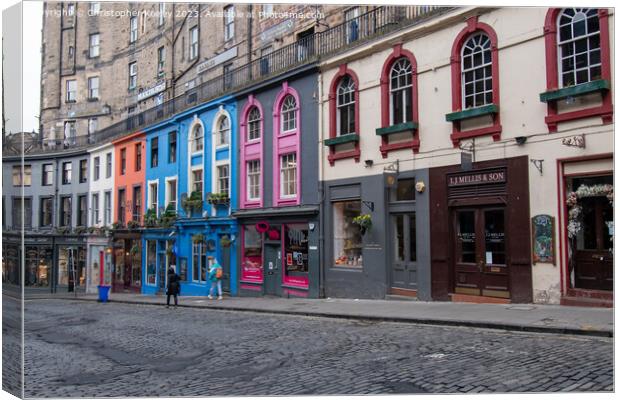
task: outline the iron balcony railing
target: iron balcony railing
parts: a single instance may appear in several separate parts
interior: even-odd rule
[[[77,147],[100,143],[135,131],[165,120],[178,113],[226,94],[229,94],[279,74],[310,63],[318,61],[321,57],[330,56],[347,49],[351,46],[366,42],[405,27],[412,26],[434,16],[453,9],[455,7],[425,6],[381,6],[357,17],[323,31],[315,33],[274,51],[251,62],[188,90],[183,94],[154,107],[130,116],[124,120],[103,128],[85,139],[67,141],[62,139],[50,142],[42,142],[40,147],[34,148],[29,152],[46,151],[45,146],[57,148]]]

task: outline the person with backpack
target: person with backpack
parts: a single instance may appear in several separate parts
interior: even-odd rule
[[[209,281],[211,282],[211,286],[209,292],[208,298],[213,299],[214,292],[217,287],[218,300],[223,300],[222,293],[222,284],[223,270],[221,266],[218,262],[213,256],[208,256],[208,262],[210,263],[209,276]]]

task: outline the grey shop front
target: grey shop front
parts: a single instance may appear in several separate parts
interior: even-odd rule
[[[324,283],[324,293],[326,297],[382,299],[389,295],[398,295],[430,300],[430,248],[429,195],[424,185],[428,180],[428,170],[401,171],[388,176],[384,174],[323,182],[324,196],[322,222],[324,228],[322,248]],[[353,220],[361,215],[368,215],[372,222],[371,228],[365,231]]]

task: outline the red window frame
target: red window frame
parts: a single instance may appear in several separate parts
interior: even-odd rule
[[[383,66],[380,79],[381,93],[381,128],[386,128],[390,126],[390,72],[393,65],[397,60],[403,57],[407,58],[411,64],[412,70],[412,110],[413,122],[419,122],[418,107],[418,84],[417,61],[413,53],[402,48],[402,42],[393,46],[392,52],[387,58]],[[387,136],[382,136],[380,150],[383,158],[387,158],[389,152],[405,148],[411,148],[414,153],[418,153],[420,146],[419,129],[413,129],[413,139],[410,141],[390,144]]]
[[[477,16],[472,16],[466,20],[467,26],[459,32],[452,46],[451,55],[452,103],[452,112],[462,111],[463,98],[462,100],[461,57],[462,47],[470,36],[477,32],[481,32],[487,35],[491,41],[492,73],[493,87],[492,94],[493,104],[499,107],[500,103],[499,78],[498,45],[497,35],[491,26],[485,23],[479,22]],[[461,140],[488,135],[492,135],[494,141],[499,141],[501,137],[501,133],[502,129],[499,112],[493,114],[493,123],[491,126],[463,131],[461,129],[460,121],[452,121],[453,129],[450,137],[455,148],[458,147]]]
[[[594,107],[558,114],[557,104],[554,100],[547,103],[547,114],[545,121],[550,132],[557,132],[557,127],[558,123],[591,117],[600,116],[604,124],[609,124],[613,122],[613,114],[612,95],[610,90],[604,92],[601,105]],[[547,11],[544,29],[546,61],[546,69],[547,91],[559,89],[558,53],[557,44],[557,19],[564,8],[552,8]],[[609,13],[607,9],[598,9],[600,36],[601,58],[601,78],[605,80],[611,81],[610,44],[609,21]]]
[[[332,80],[329,92],[329,138],[335,138],[338,136],[337,129],[337,92],[338,86],[344,77],[348,75],[353,80],[355,87],[354,97],[355,101],[354,109],[355,115],[354,121],[356,134],[360,136],[359,109],[359,80],[357,75],[353,70],[349,69],[346,63],[340,66],[338,71]],[[354,150],[343,152],[335,152],[335,146],[330,146],[328,160],[332,167],[337,159],[355,158],[355,162],[359,162],[361,153],[360,148],[359,141],[356,141]]]

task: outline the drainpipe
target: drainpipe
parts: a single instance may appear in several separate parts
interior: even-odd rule
[[[60,225],[60,213],[55,213],[54,211],[60,211],[60,206],[58,198],[59,186],[59,179],[61,172],[59,168],[59,158],[55,158],[54,190],[53,207],[52,213],[56,215],[52,222],[52,229]],[[51,278],[52,292],[54,293],[57,291],[58,257],[56,242],[56,235],[52,233],[52,280]],[[54,225],[54,220],[58,222]]]
[[[247,49],[247,63],[250,64],[252,60],[252,53],[253,45],[252,40],[253,18],[253,8],[252,4],[248,4],[248,12],[250,16],[247,20],[247,42],[248,40]],[[251,67],[250,70],[251,72]]]
[[[319,298],[325,298],[325,264],[323,259],[325,252],[323,251],[325,242],[324,233],[324,223],[326,222],[324,206],[324,199],[325,195],[324,186],[324,147],[322,144],[323,130],[324,123],[323,125],[322,88],[322,74],[320,68],[317,79],[318,89],[318,114],[319,126],[318,130],[319,136],[319,142],[318,144],[320,148],[319,154],[320,162],[320,167],[318,191],[319,195],[319,246],[318,246],[320,266],[319,275]]]

